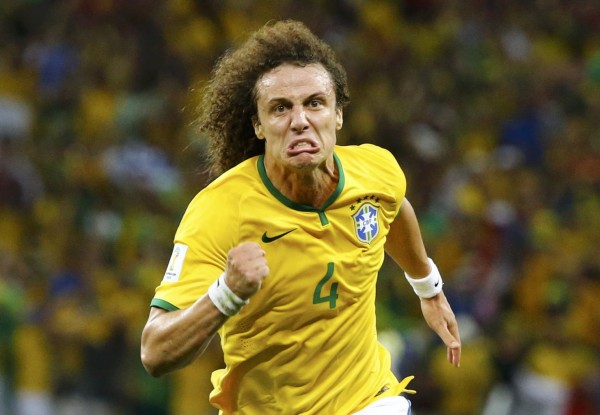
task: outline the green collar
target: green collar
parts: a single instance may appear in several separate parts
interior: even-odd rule
[[[322,213],[335,201],[342,191],[344,187],[345,179],[343,168],[338,156],[334,152],[333,157],[338,169],[339,177],[338,183],[335,190],[326,201],[321,208],[316,208],[290,200],[277,189],[270,180],[267,175],[264,163],[264,154],[260,155],[257,162],[257,167],[261,178],[264,184],[272,195],[282,203],[288,207],[295,210],[307,212],[315,212]]]

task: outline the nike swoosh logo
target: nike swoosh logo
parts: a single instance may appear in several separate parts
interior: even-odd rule
[[[439,279],[434,285],[434,287],[437,287],[439,285],[440,281]]]
[[[296,230],[298,228],[295,228],[285,232],[271,237],[267,236],[267,235],[266,231],[262,236],[262,242],[266,243],[270,243],[277,240],[290,233]]]

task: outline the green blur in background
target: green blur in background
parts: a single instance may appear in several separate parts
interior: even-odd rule
[[[445,349],[424,325],[417,299],[397,268],[385,262],[378,284],[378,319],[381,341],[390,349],[398,376],[415,375],[414,415],[600,415],[600,9],[596,0],[480,1],[409,0],[259,1],[175,0],[2,0],[0,7],[0,415],[215,415],[208,403],[211,372],[224,364],[216,341],[204,357],[190,367],[162,379],[151,379],[140,364],[139,345],[151,298],[164,273],[172,247],[172,238],[188,201],[206,184],[205,139],[194,130],[195,99],[218,56],[270,20],[291,18],[302,21],[334,47],[347,70],[352,100],[345,113],[339,144],[375,143],[392,151],[407,175],[408,195],[419,216],[428,251],[444,275],[446,293],[460,321],[464,356],[459,371],[444,363]]]

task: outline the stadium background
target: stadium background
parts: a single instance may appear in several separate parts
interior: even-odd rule
[[[194,90],[205,80],[217,56],[270,19],[291,18],[303,21],[333,46],[348,71],[352,98],[340,139],[342,143],[374,142],[393,151],[408,175],[408,196],[419,214],[427,246],[446,279],[446,292],[461,321],[464,349],[460,371],[444,363],[445,350],[422,322],[418,302],[400,272],[386,261],[379,280],[378,317],[382,340],[392,349],[398,374],[415,374],[413,404],[415,415],[600,414],[600,7],[596,0],[479,1],[407,0],[262,1],[174,0],[1,0],[0,15],[0,414],[105,414],[212,415],[207,403],[210,371],[221,364],[218,346],[191,368],[158,380],[145,375],[139,359],[139,340],[153,290],[162,277],[171,249],[171,240],[184,207],[203,184],[203,139],[192,131]]]

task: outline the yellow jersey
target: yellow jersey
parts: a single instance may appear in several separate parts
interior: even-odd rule
[[[405,195],[406,185],[404,174],[392,154],[376,145],[366,144],[358,146],[335,146],[334,157],[339,173],[339,182],[334,192],[320,209],[290,201],[276,189],[267,177],[262,156],[250,158],[227,172],[203,189],[190,203],[175,235],[175,247],[162,282],[150,305],[170,310],[187,308],[207,292],[208,288],[224,270],[228,251],[242,242],[257,241],[265,251],[270,273],[258,291],[240,313],[228,319],[219,332],[224,353],[226,368],[213,372],[210,402],[225,414],[267,415],[275,414],[351,414],[386,394],[376,395],[385,387],[394,390],[398,383],[391,370],[390,355],[376,339],[375,290],[378,271],[384,259],[384,245],[390,224],[396,216]]]

